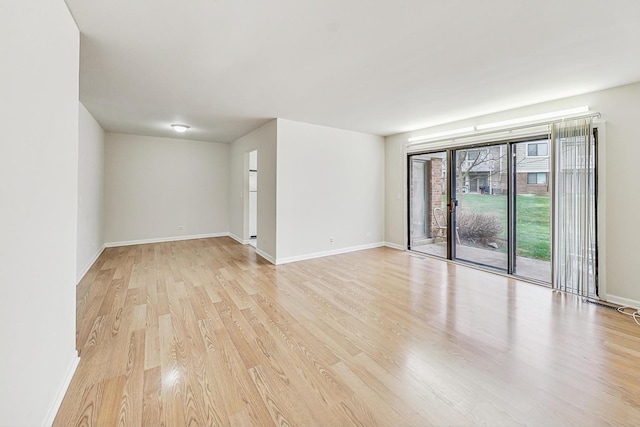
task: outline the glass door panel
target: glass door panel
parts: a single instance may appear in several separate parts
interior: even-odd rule
[[[443,257],[447,257],[446,196],[447,181],[446,176],[446,151],[434,153],[413,155],[409,156],[409,232],[410,236],[409,243],[409,249],[414,251]]]
[[[453,198],[458,202],[454,211],[456,231],[454,258],[505,271],[508,271],[508,241],[507,237],[508,227],[508,144],[493,145],[455,150],[455,194]]]
[[[550,208],[551,204],[550,191],[550,145],[548,139],[542,139],[513,144],[515,184],[515,264],[513,274],[549,283],[551,282],[551,217]]]

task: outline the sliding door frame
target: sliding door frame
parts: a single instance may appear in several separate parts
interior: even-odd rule
[[[447,173],[448,181],[446,198],[447,216],[447,260],[456,260],[456,243],[455,239],[457,227],[456,211],[457,207],[456,191],[457,179],[455,174],[456,154],[454,149],[450,148],[446,150],[447,158]]]
[[[547,286],[552,286],[554,266],[553,257],[555,233],[553,217],[555,208],[553,188],[554,182],[553,143],[550,133],[536,132],[526,135],[509,138],[497,138],[493,140],[484,142],[464,144],[452,144],[432,150],[423,150],[407,153],[407,219],[408,223],[407,232],[408,246],[409,250],[414,250],[411,244],[411,161],[412,156],[442,152],[446,152],[447,164],[447,192],[446,196],[447,218],[447,260],[458,262],[483,268],[495,272],[535,282]],[[457,150],[470,149],[496,146],[501,145],[506,146],[507,191],[507,264],[505,269],[456,258],[456,234],[457,189],[456,160]],[[517,271],[516,255],[517,243],[516,228],[517,214],[516,205],[517,185],[516,144],[521,143],[542,140],[548,141],[549,153],[549,172],[550,222],[550,254],[551,276],[548,282],[525,276],[518,276]]]
[[[563,120],[585,118],[593,118],[593,131],[597,139],[596,154],[596,205],[597,275],[598,296],[603,300],[608,300],[607,279],[607,236],[606,229],[607,213],[606,209],[607,197],[605,185],[607,172],[606,151],[607,142],[606,122],[600,120],[601,114],[597,112],[561,118]],[[553,119],[493,130],[476,132],[471,135],[465,135],[453,138],[449,136],[431,139],[425,142],[408,143],[403,151],[403,155],[409,156],[413,155],[481,145],[490,140],[496,142],[523,140],[534,138],[538,135],[549,135],[549,126],[560,121],[557,119]],[[553,211],[556,203],[551,203],[552,216],[551,227],[551,255],[552,283],[554,278],[553,248],[557,239],[554,221],[555,215]],[[550,187],[550,193],[553,197],[553,188],[555,184],[555,174],[551,173],[549,177]],[[550,158],[552,165],[555,164],[553,150],[554,142],[550,141]],[[408,194],[405,198],[404,209],[408,208]],[[408,223],[404,234],[408,236]],[[618,303],[625,304],[623,300],[617,299]],[[505,132],[509,133],[512,138],[506,137]],[[453,236],[450,231],[447,236]],[[449,260],[452,260],[449,252]]]
[[[515,145],[519,143],[515,141],[506,142],[507,154],[507,231],[507,274],[516,275],[516,252],[517,248],[516,237],[516,227],[517,215],[516,206],[517,202],[516,198],[517,192],[516,181],[516,175],[517,171],[516,164],[516,156],[514,150]],[[552,240],[548,243],[552,246]]]

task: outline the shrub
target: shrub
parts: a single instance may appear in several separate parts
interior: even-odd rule
[[[463,211],[462,210],[457,213],[457,222],[458,232],[461,240],[477,244],[486,244],[495,241],[497,237],[503,230],[500,220],[497,216],[483,213]]]

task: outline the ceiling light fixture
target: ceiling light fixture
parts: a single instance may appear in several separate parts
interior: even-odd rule
[[[552,112],[529,116],[473,126],[447,131],[426,135],[417,136],[408,138],[409,143],[427,142],[427,141],[449,136],[470,133],[476,131],[485,131],[483,130],[502,128],[518,124],[542,122],[546,120],[558,118],[566,118],[577,114],[584,113],[589,111],[589,106],[583,106],[575,108]]]
[[[182,124],[173,124],[171,125],[176,132],[182,133],[189,129],[190,127],[190,126]]]

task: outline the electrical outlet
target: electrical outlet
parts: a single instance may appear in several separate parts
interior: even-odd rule
[[[371,232],[367,232],[366,235],[367,238],[369,238],[373,235],[372,234]]]
[[[334,243],[334,238],[332,237],[329,238],[329,243]]]
[[[180,224],[177,228],[179,229],[177,230],[182,230],[185,228],[181,225]]]

